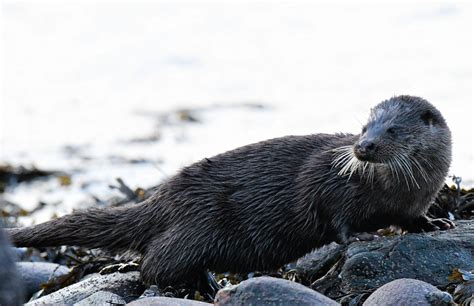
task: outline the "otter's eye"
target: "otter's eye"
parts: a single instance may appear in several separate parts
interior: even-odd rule
[[[388,128],[387,131],[387,133],[391,134],[395,134],[396,132],[394,128]]]
[[[365,125],[362,129],[362,134],[366,133],[367,129],[367,128]]]
[[[420,117],[423,121],[425,124],[431,126],[434,122],[435,124],[435,116],[432,112],[428,110],[429,111],[425,111]]]

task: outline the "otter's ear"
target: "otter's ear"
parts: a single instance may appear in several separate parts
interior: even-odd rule
[[[437,123],[436,120],[435,115],[432,111],[428,110],[422,113],[420,117],[421,119],[425,124],[430,126]]]

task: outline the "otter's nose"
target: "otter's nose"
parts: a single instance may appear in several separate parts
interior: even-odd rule
[[[374,142],[366,140],[363,140],[356,145],[356,150],[361,154],[369,154],[375,151],[375,146]]]

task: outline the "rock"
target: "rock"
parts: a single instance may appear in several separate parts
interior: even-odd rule
[[[77,303],[74,304],[74,306],[79,306],[100,305],[122,305],[126,304],[126,301],[120,296],[116,294],[106,291],[99,291],[82,300]]]
[[[394,305],[392,306],[401,305],[416,305],[420,306],[445,305],[454,305],[452,298],[448,293],[441,291],[432,285],[425,282],[413,279],[398,279],[382,286],[369,296],[363,305],[365,306]]]
[[[105,275],[100,275],[86,279],[33,301],[26,304],[27,305],[60,304],[73,304],[81,301],[99,291],[107,291],[122,297],[128,302],[139,296],[143,290],[143,288],[140,281],[139,272],[135,272],[121,273],[118,272]]]
[[[408,234],[400,236],[386,237],[372,241],[358,241],[345,246],[321,248],[299,260],[296,267],[297,272],[300,277],[311,282],[313,289],[335,299],[346,295],[355,295],[373,291],[383,285],[399,278],[412,278],[427,282],[437,287],[446,287],[449,283],[448,278],[455,268],[470,270],[474,270],[474,220],[456,221],[457,227],[451,230],[426,233]],[[317,261],[323,257],[324,265]]]
[[[34,293],[41,289],[40,285],[46,283],[51,279],[55,277],[69,273],[69,268],[54,263],[42,262],[18,262],[17,265],[20,277],[25,287],[25,293],[28,298]]]
[[[238,285],[232,287],[219,290],[215,298],[215,305],[302,305],[339,305],[339,304],[323,295],[300,284],[293,282],[287,280],[269,277],[255,277],[242,282]]]
[[[40,251],[34,248],[30,248],[22,247],[18,248],[14,247],[13,250],[16,256],[16,261],[23,262],[45,262],[45,261],[42,257]]]
[[[93,273],[91,273],[84,276],[79,280],[82,281],[86,280],[90,278],[97,277],[101,276],[101,274],[97,272]]]
[[[22,284],[17,272],[17,270],[14,261],[14,253],[12,252],[12,248],[4,233],[1,222],[0,223],[0,305],[12,305],[14,306],[23,304],[23,295]]]
[[[126,305],[137,306],[191,306],[208,306],[212,304],[197,301],[184,299],[164,297],[147,297],[145,298],[141,298],[132,302]]]
[[[328,268],[334,265],[340,258],[345,250],[346,246],[338,244],[334,242],[320,248],[316,251],[308,254],[298,260],[295,268],[300,275],[301,276],[306,276],[303,278],[308,278],[308,281],[311,282],[323,276],[327,272]],[[334,256],[334,254],[338,254],[340,256]]]

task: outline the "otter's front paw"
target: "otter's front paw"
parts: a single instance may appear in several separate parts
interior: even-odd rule
[[[426,216],[423,216],[418,218],[412,222],[407,226],[403,226],[403,229],[407,230],[410,232],[427,232],[441,230],[446,230],[451,229],[455,227],[455,223],[448,219],[444,218],[440,218],[432,219]]]
[[[438,227],[438,229],[442,230],[446,230],[454,228],[456,226],[454,222],[446,218],[438,218],[434,219],[430,219],[430,224],[431,224]]]

